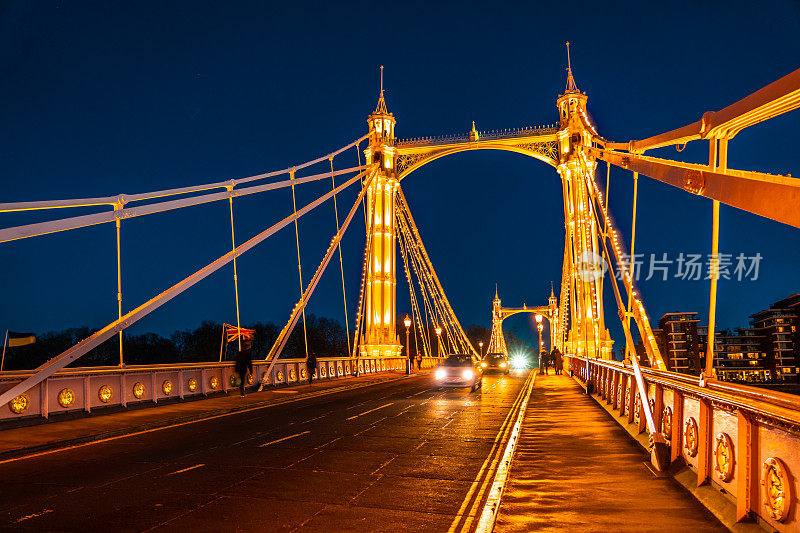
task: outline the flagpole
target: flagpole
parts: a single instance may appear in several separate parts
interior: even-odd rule
[[[0,360],[0,371],[2,371],[4,366],[4,359],[6,350],[6,346],[8,339],[9,330],[6,330],[6,331],[3,348],[2,356],[2,360]]]
[[[222,362],[223,354],[223,347],[225,344],[226,328],[226,324],[224,323],[222,327],[222,334],[220,350],[220,355],[219,360],[220,364]]]

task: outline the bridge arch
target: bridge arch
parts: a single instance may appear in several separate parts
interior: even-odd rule
[[[475,150],[495,150],[513,152],[540,160],[554,168],[558,167],[557,154],[557,148],[555,136],[550,134],[550,138],[535,142],[509,144],[502,142],[479,142],[459,143],[454,145],[414,147],[398,146],[396,169],[398,180],[402,180],[409,175],[426,164],[449,155]]]

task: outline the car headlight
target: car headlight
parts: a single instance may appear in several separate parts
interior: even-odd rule
[[[512,363],[515,368],[523,368],[527,366],[527,361],[524,357],[520,356],[516,356],[513,360]]]
[[[481,366],[482,368],[486,368],[487,367],[487,363],[485,362],[481,362]]]
[[[503,362],[498,365],[502,368],[506,368],[507,367],[507,363]]]
[[[435,379],[440,380],[444,378],[446,374],[445,370],[440,368],[441,369],[437,369],[435,373]]]
[[[474,377],[474,373],[473,370],[465,370],[463,374],[463,378],[466,380],[472,379]]]

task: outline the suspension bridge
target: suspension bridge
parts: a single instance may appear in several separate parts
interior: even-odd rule
[[[800,405],[795,396],[716,380],[713,365],[713,343],[709,343],[705,369],[699,378],[668,371],[626,258],[636,251],[637,181],[644,176],[708,199],[712,215],[709,338],[714,337],[721,203],[800,229],[800,179],[727,167],[729,142],[742,130],[800,107],[800,69],[687,126],[644,139],[618,143],[605,139],[590,120],[587,94],[579,90],[570,65],[564,90],[556,99],[558,121],[552,125],[493,131],[472,130],[461,135],[404,139],[395,136],[396,119],[387,106],[382,81],[377,105],[367,118],[367,133],[328,154],[291,167],[247,177],[151,192],[91,198],[0,203],[0,213],[26,211],[42,215],[43,221],[0,229],[0,244],[104,224],[116,225],[117,319],[33,370],[0,372],[0,414],[6,436],[25,435],[0,451],[0,474],[14,490],[1,511],[9,526],[78,529],[94,523],[130,524],[135,530],[178,525],[183,529],[233,520],[220,505],[220,498],[269,498],[254,511],[239,510],[249,528],[296,528],[383,529],[406,521],[421,530],[487,530],[542,525],[545,516],[565,527],[583,520],[546,501],[550,490],[575,503],[587,498],[587,487],[624,476],[635,485],[642,476],[674,476],[699,499],[723,498],[713,518],[686,491],[660,511],[689,527],[762,527],[783,531],[800,531],[797,499],[800,464]],[[491,336],[487,353],[507,353],[501,325],[506,317],[526,311],[547,318],[550,348],[562,352],[568,377],[519,372],[509,377],[490,378],[478,397],[453,396],[432,389],[425,373],[449,353],[482,357],[465,333],[427,251],[401,184],[416,170],[437,159],[471,150],[501,150],[525,155],[553,166],[562,184],[565,233],[561,281],[546,304],[504,309],[496,293],[491,309]],[[283,230],[295,233],[298,297],[266,358],[255,361],[250,385],[260,391],[234,407],[221,395],[236,383],[236,371],[229,362],[143,366],[125,365],[123,331],[225,266],[232,265],[237,332],[241,332],[237,259]],[[229,204],[231,249],[136,307],[127,310],[122,292],[122,230],[128,219],[214,203]],[[306,357],[284,357],[289,335],[305,327],[305,312],[324,274],[341,276],[348,355],[320,354],[318,389],[310,390]],[[570,474],[570,459],[592,461],[585,453],[599,437],[624,441],[625,431],[649,456],[650,472],[621,467],[615,472]],[[236,199],[284,189],[292,191],[292,213],[242,241],[236,234]],[[129,407],[153,405],[137,412],[138,420],[173,413],[153,426],[125,422],[125,410],[80,419],[82,441],[68,439],[77,424],[65,425],[61,446],[36,448],[37,439],[61,422],[25,427],[20,422],[112,406]],[[334,205],[330,242],[310,275],[301,258],[299,220],[324,204]],[[608,209],[612,166],[633,174],[632,224],[628,246]],[[341,238],[363,219],[365,228],[357,308],[349,309]],[[584,476],[585,485],[550,486],[541,479],[524,487],[543,463],[534,450],[542,434],[559,444],[549,457],[566,461],[550,476]],[[93,511],[76,516],[69,491],[24,491],[37,468],[79,480],[55,482],[76,491],[74,498]],[[649,150],[707,140],[708,165],[644,155]],[[95,368],[67,366],[116,336],[120,366]],[[537,432],[537,405],[546,403],[574,424],[558,433]],[[409,289],[406,343],[399,332],[397,279],[404,274]],[[608,506],[584,526],[627,523],[624,503]],[[105,492],[85,457],[111,468],[115,480],[134,479]],[[330,181],[330,191],[300,206],[294,192],[305,184]],[[615,313],[620,321],[622,362],[611,359],[614,343],[605,320]],[[664,497],[664,484],[640,479],[644,499]],[[98,212],[43,220],[45,214],[89,207]],[[410,354],[422,356],[418,374],[404,378]],[[115,435],[90,430],[93,421],[120,426]],[[166,496],[153,479],[204,487],[173,487]],[[343,191],[358,190],[354,204],[341,206]],[[604,308],[603,291],[613,294],[613,314]],[[645,355],[637,355],[632,338],[638,331]],[[120,462],[119,449],[129,450],[134,462]],[[355,167],[339,164],[349,153],[357,159]],[[599,161],[605,162],[605,181],[597,180]],[[92,506],[92,497],[106,502],[100,510]],[[589,444],[569,450],[577,438]],[[174,401],[208,396],[200,402]],[[315,494],[305,498],[302,485]]]

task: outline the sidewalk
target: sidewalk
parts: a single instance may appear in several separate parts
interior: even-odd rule
[[[164,405],[131,409],[105,414],[99,411],[83,417],[50,421],[37,424],[0,430],[0,462],[16,457],[130,434],[271,405],[276,405],[336,392],[363,387],[405,378],[405,374],[401,372],[384,372],[380,374],[367,374],[354,378],[353,377],[278,388],[270,388],[260,392],[250,392],[243,399],[237,389],[205,399],[189,400]]]
[[[495,531],[654,531],[727,531],[718,520],[672,478],[655,478],[644,464],[647,459],[619,425],[568,376],[538,375],[529,402],[496,522]]]

